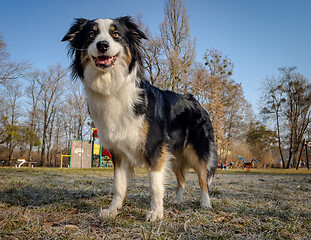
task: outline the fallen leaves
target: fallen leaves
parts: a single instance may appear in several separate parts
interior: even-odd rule
[[[74,231],[79,231],[80,230],[78,226],[70,224],[69,225],[65,225],[64,228],[64,229]]]
[[[214,223],[222,222],[222,223],[230,221],[228,220],[230,219],[226,216],[222,216],[214,220]]]
[[[190,219],[186,221],[185,222],[183,226],[185,232],[189,231],[188,230],[188,226],[190,222]]]

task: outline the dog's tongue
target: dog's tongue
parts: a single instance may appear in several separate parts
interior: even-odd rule
[[[105,68],[113,66],[114,62],[115,63],[117,56],[117,55],[111,57],[109,56],[101,55],[103,56],[93,57],[95,61],[96,66],[99,67]]]
[[[100,64],[105,65],[109,63],[109,61],[113,59],[113,57],[105,56],[101,56],[97,57],[97,60]]]

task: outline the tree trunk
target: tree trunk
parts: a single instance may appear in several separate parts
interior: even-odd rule
[[[44,130],[42,140],[41,155],[40,166],[46,166],[47,164],[46,165],[45,149],[46,145],[45,147],[46,143],[46,129],[44,126]]]
[[[31,161],[31,158],[33,145],[34,144],[30,143],[28,157],[28,161]]]
[[[285,169],[285,161],[283,155],[281,144],[280,131],[279,118],[279,114],[277,110],[276,112],[276,116],[277,126],[277,130],[278,146],[281,158],[282,164],[282,168]]]
[[[9,151],[8,159],[9,158],[10,160],[13,154],[14,148],[11,140],[8,145]]]
[[[288,161],[286,167],[287,170],[288,168],[289,170],[290,166],[293,156],[293,148],[294,147],[290,146],[289,153]]]

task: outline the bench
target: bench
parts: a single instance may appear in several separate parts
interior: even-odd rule
[[[16,168],[20,168],[22,165],[26,163],[26,165],[27,163],[29,168],[31,165],[32,169],[34,165],[38,163],[39,162],[28,162],[24,159],[17,159],[17,163],[15,165]]]

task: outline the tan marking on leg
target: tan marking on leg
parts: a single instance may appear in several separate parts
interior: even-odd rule
[[[207,193],[208,193],[207,180],[207,166],[204,162],[200,162],[198,157],[194,149],[191,145],[189,145],[185,148],[184,152],[185,158],[188,160],[186,160],[191,167],[195,170],[198,175],[200,187]]]
[[[175,160],[173,163],[173,165],[172,169],[176,176],[177,182],[177,191],[178,191],[180,187],[184,186],[185,180],[185,168],[182,163],[183,162],[177,162],[179,163],[175,162],[179,160]],[[180,161],[182,161],[181,158]]]
[[[156,160],[156,164],[149,169],[152,171],[161,171],[165,165],[165,164],[167,161],[168,156],[168,152],[165,144],[163,142],[161,149],[161,154],[159,158],[157,159]]]
[[[148,212],[146,216],[146,220],[149,221],[153,221],[164,218],[163,217],[163,207],[164,189],[164,185],[166,168],[165,167],[168,160],[169,154],[166,145],[163,143],[161,147],[161,151],[160,156],[156,159],[155,160],[155,165],[154,165],[148,169],[149,171],[148,175],[149,175],[150,186],[151,198],[151,211]]]
[[[199,163],[200,166],[201,165],[197,155],[194,149],[191,145],[188,145],[184,150],[183,155],[187,163],[193,168],[197,167]]]
[[[208,193],[207,180],[206,182],[207,177],[206,179],[206,174],[205,174],[201,171],[197,171],[196,169],[196,171],[198,175],[200,187],[207,193]]]

